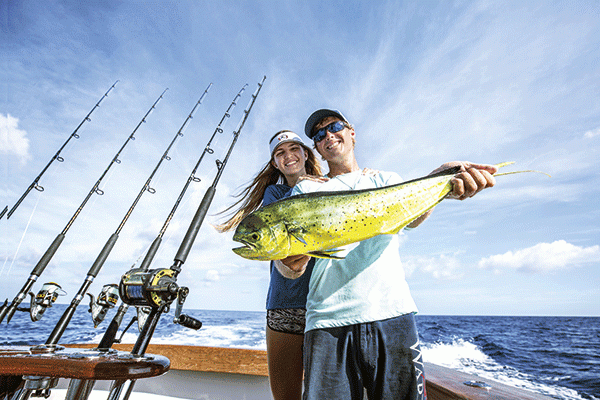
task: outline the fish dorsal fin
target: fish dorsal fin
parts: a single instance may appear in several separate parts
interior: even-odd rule
[[[424,176],[410,180],[402,182],[396,185],[403,185],[420,181],[437,177],[443,176],[454,175],[461,171],[461,166],[453,166],[455,167],[450,167],[438,172],[434,174]]]

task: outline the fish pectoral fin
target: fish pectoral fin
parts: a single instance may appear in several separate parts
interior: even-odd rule
[[[286,226],[286,228],[289,234],[299,241],[305,245],[307,245],[306,241],[304,240],[303,236],[306,232],[306,231],[303,227],[292,225],[288,225],[290,226]]]
[[[334,249],[330,250],[323,250],[306,253],[312,256],[317,258],[332,259],[341,260],[345,258],[346,257],[341,257],[333,255],[334,254],[342,250],[340,249]]]

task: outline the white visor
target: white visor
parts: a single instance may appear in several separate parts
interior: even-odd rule
[[[293,132],[288,131],[284,131],[272,138],[269,144],[270,148],[270,153],[272,157],[274,152],[279,145],[283,143],[292,141],[297,142],[303,145],[305,144],[298,135]]]

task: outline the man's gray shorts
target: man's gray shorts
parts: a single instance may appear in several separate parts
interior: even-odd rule
[[[363,399],[365,391],[369,400],[377,399],[396,400],[426,400],[425,382],[423,364],[415,321],[413,313],[390,319],[342,327],[312,330],[305,333],[304,352],[305,380],[304,399],[311,400],[333,399],[348,400]]]

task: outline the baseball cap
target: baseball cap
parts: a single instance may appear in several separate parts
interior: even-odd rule
[[[312,113],[307,120],[305,126],[305,134],[311,139],[313,138],[314,134],[313,130],[316,125],[325,118],[332,116],[336,117],[349,124],[347,120],[340,112],[336,110],[325,109],[321,109]]]

